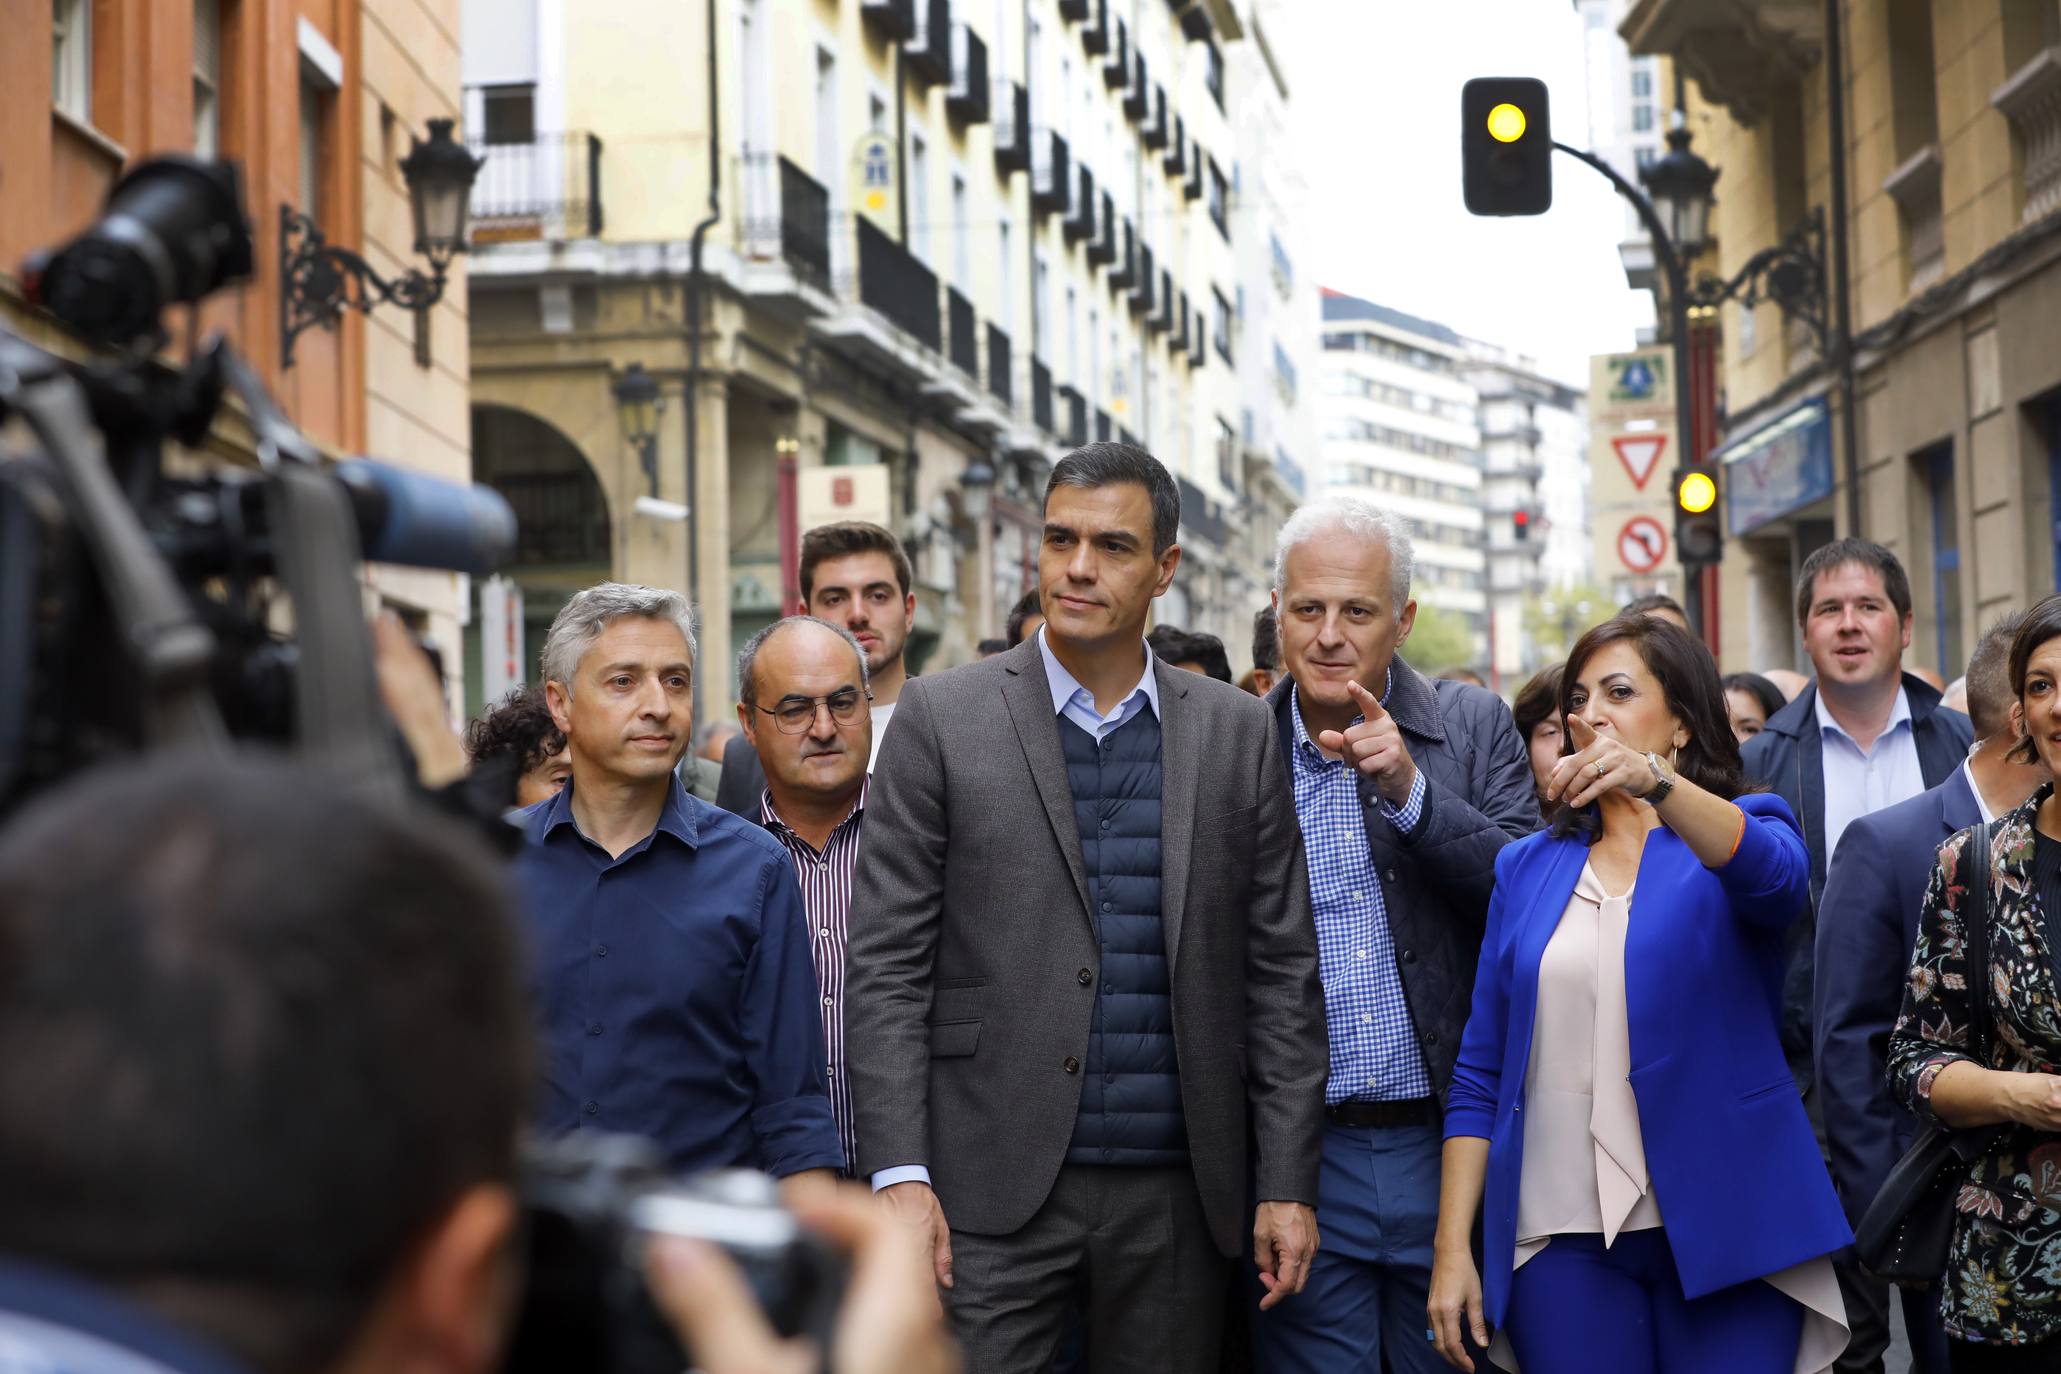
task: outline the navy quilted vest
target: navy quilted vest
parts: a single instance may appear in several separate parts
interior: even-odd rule
[[[1188,1154],[1175,1048],[1170,976],[1161,911],[1161,735],[1157,716],[1147,707],[1098,745],[1093,736],[1062,716],[1058,720],[1101,955],[1101,980],[1093,1014],[1079,1114],[1065,1160],[1071,1164],[1162,1166],[1186,1163]]]

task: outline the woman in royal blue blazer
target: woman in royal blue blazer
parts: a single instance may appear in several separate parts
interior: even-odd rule
[[[1779,797],[1742,794],[1741,762],[1715,665],[1704,645],[1667,621],[1629,615],[1591,629],[1570,655],[1559,696],[1570,748],[1549,779],[1555,824],[1502,850],[1472,1004],[1447,1105],[1442,1191],[1429,1310],[1438,1352],[1468,1371],[1463,1329],[1499,1363],[1536,1374],[1789,1374],[1828,1369],[1846,1342],[1844,1316],[1828,1257],[1852,1239],[1778,1042],[1784,933],[1805,904],[1810,864],[1795,819]],[[1481,1212],[1485,1277],[1476,1270],[1469,1236]]]

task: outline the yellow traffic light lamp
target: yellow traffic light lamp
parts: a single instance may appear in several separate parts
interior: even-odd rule
[[[1464,203],[1472,214],[1493,216],[1538,215],[1549,209],[1552,203],[1551,156],[1553,150],[1547,87],[1536,78],[1476,78],[1465,82],[1462,92],[1462,171]]]
[[[1677,555],[1684,568],[1691,570],[1718,563],[1722,557],[1723,539],[1716,478],[1710,470],[1691,468],[1677,469],[1675,477],[1677,503],[1675,526]]]

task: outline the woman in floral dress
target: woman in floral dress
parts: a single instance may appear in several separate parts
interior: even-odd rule
[[[1990,1150],[1972,1164],[1962,1190],[1940,1301],[1955,1374],[2061,1370],[2061,1075],[2061,990],[2055,960],[2061,924],[2061,800],[2052,779],[1993,827],[1988,945],[1990,1045],[1986,1063],[1972,1058],[1964,924],[1971,907],[1964,857],[1973,829],[1943,844],[1926,896],[1901,1015],[1889,1043],[1888,1068],[1893,1092],[1917,1114],[1955,1128],[2004,1126]],[[2014,641],[2009,668],[2026,735],[2019,746],[2061,779],[2061,596],[2034,607]]]

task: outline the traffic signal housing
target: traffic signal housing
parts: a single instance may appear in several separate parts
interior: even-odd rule
[[[1463,188],[1466,207],[1472,214],[1488,216],[1538,215],[1548,210],[1552,202],[1551,152],[1552,144],[1546,83],[1532,77],[1473,78],[1463,85]]]
[[[1678,560],[1686,570],[1717,564],[1722,558],[1723,541],[1715,473],[1705,469],[1677,469],[1675,477],[1676,508],[1675,531]]]
[[[1532,519],[1531,512],[1527,509],[1520,508],[1512,512],[1513,538],[1518,541],[1527,541],[1530,536]]]

